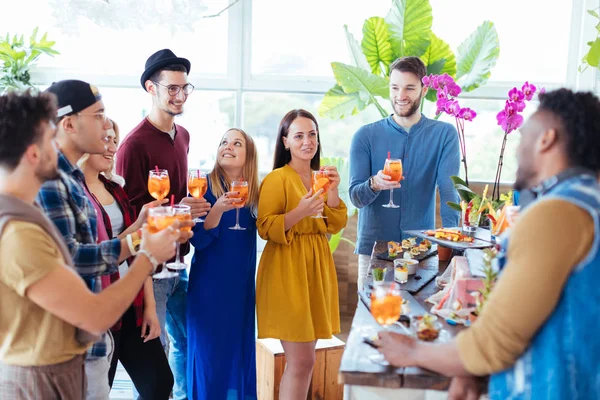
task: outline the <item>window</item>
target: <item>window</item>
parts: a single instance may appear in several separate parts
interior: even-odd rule
[[[292,94],[256,93],[250,93],[244,94],[243,101],[243,121],[242,125],[247,133],[253,137],[256,143],[259,154],[259,167],[261,172],[269,172],[272,168],[273,153],[277,136],[277,132],[280,121],[288,111],[297,108],[303,108],[313,113],[319,122],[320,138],[324,156],[348,156],[352,136],[360,126],[381,118],[375,109],[369,109],[351,119],[333,120],[318,117],[318,107],[323,95]]]
[[[185,105],[184,114],[176,118],[177,123],[185,127],[190,133],[190,148],[188,158],[189,167],[209,170],[213,167],[219,141],[227,129],[234,126],[235,114],[235,94],[231,92],[205,91],[195,90],[189,97]],[[119,125],[122,135],[121,140],[134,128],[138,125],[151,109],[151,97],[141,88],[100,88],[107,111],[107,115]]]
[[[550,3],[546,0],[507,0],[500,3],[489,0],[484,1],[478,0],[430,0],[434,14],[433,31],[441,38],[448,42],[455,51],[461,42],[485,20],[493,21],[498,33],[500,44],[500,56],[496,65],[492,70],[491,80],[495,82],[502,81],[514,82],[531,81],[563,84],[567,82],[567,70],[569,55],[570,35],[572,34],[571,19],[573,0],[566,0]]]
[[[357,38],[362,38],[362,26],[365,19],[374,15],[385,15],[389,9],[392,0],[374,0],[360,3],[360,7],[353,7],[345,0],[306,0],[301,3],[295,3],[273,0],[252,0],[252,75],[279,75],[332,77],[330,63],[334,61],[349,62],[346,39],[343,27],[345,23]]]
[[[60,52],[60,56],[40,58],[39,67],[50,67],[69,71],[74,74],[131,75],[132,79],[141,75],[146,59],[157,50],[170,47],[178,56],[188,58],[192,63],[192,74],[223,75],[227,74],[228,26],[227,11],[217,18],[202,18],[210,13],[219,11],[227,6],[228,0],[212,0],[201,2],[193,0],[178,1],[175,8],[169,0],[112,0],[108,2],[97,0],[92,1],[70,0],[23,0],[11,3],[11,11],[4,13],[0,19],[3,32],[22,33],[27,37],[37,25],[40,33],[47,32],[50,40],[56,41],[55,49]],[[27,16],[22,18],[14,18],[15,15]],[[129,80],[134,85],[136,80]]]
[[[494,181],[504,133],[497,123],[496,116],[505,106],[505,100],[462,99],[460,103],[461,107],[469,107],[477,111],[477,117],[471,122],[465,121],[465,138],[467,150],[467,157],[469,180],[490,182]],[[517,167],[516,152],[520,139],[519,130],[511,132],[508,136],[504,156],[504,161],[501,178],[502,182],[514,182]],[[526,121],[535,111],[538,105],[536,101],[526,102],[526,107],[522,114]],[[426,115],[430,117],[434,117],[435,107],[434,103],[428,103]],[[454,119],[444,113],[439,119],[455,125]],[[465,176],[461,162],[461,176]]]

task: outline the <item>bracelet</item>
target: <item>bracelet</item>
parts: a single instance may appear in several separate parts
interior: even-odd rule
[[[146,256],[152,265],[152,269],[151,274],[153,274],[155,273],[157,268],[160,264],[155,258],[155,257],[151,255],[148,251],[144,249],[140,249],[138,252],[138,255],[142,254]]]
[[[129,233],[126,237],[126,242],[128,247],[131,254],[132,255],[136,255],[134,247],[132,241],[132,235],[130,234]]]

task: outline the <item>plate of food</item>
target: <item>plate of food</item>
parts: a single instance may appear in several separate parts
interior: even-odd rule
[[[479,248],[485,248],[493,246],[493,243],[475,237],[464,234],[460,228],[441,228],[433,230],[418,230],[404,231],[408,234],[417,236],[446,247],[458,249]]]
[[[400,258],[409,259],[420,261],[437,253],[437,247],[432,244],[430,240],[424,239],[419,242],[417,237],[411,237],[398,242],[392,241],[388,242],[388,251],[376,254],[376,257],[383,260],[392,261]]]

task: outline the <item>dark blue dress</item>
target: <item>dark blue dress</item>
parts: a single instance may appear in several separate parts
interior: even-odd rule
[[[190,271],[187,302],[188,355],[187,362],[188,398],[196,400],[251,400],[257,398],[255,348],[255,277],[257,244],[256,221],[247,207],[240,210],[239,223],[246,231],[229,230],[235,223],[235,209],[224,213],[218,226],[206,232],[203,223],[196,224],[191,244],[196,248]],[[209,187],[205,197],[212,205],[216,200]]]

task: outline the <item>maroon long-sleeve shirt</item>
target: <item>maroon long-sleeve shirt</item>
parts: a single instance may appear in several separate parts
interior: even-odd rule
[[[170,181],[170,188],[169,197],[174,194],[176,203],[180,202],[182,198],[187,196],[187,186],[188,166],[187,157],[189,150],[189,143],[190,139],[189,132],[181,126],[177,125],[174,140],[172,140],[169,134],[160,130],[151,124],[146,118],[132,130],[122,143],[117,152],[116,159],[116,172],[125,179],[124,189],[138,215],[143,205],[154,200],[150,195],[147,187],[149,171],[156,167],[168,170]]]
[[[147,187],[149,171],[157,166],[168,171],[170,182],[170,190],[168,198],[173,194],[175,195],[175,203],[179,203],[183,197],[187,197],[187,188],[188,166],[187,156],[189,151],[190,136],[188,131],[180,125],[175,125],[176,131],[173,141],[168,133],[161,131],[144,118],[142,122],[129,133],[117,151],[116,166],[117,173],[125,179],[125,184],[124,188],[137,215],[145,204],[155,200],[150,195]],[[181,248],[181,254],[186,255],[189,251],[189,244],[185,243]]]

